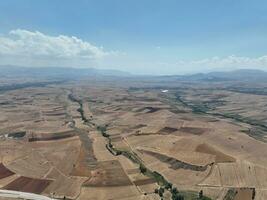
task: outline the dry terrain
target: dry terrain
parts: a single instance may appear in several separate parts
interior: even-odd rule
[[[216,84],[172,82],[163,84],[158,80],[123,80],[107,79],[105,80],[88,80],[57,83],[53,82],[42,85],[30,84],[22,88],[10,88],[0,91],[0,183],[1,189],[34,193],[56,198],[104,200],[109,199],[131,200],[142,199],[152,200],[161,199],[174,199],[179,195],[187,199],[202,199],[263,200],[267,199],[267,128],[265,124],[267,120],[267,96],[238,89],[230,84],[221,86]],[[198,198],[201,193],[205,196]]]

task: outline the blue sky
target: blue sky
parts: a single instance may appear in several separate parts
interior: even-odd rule
[[[118,69],[140,74],[178,74],[199,72],[203,71],[228,70],[242,68],[248,68],[267,69],[267,2],[262,0],[223,0],[219,1],[211,0],[107,0],[97,0],[93,1],[87,0],[9,0],[0,2],[0,64],[40,66],[63,66],[109,68]]]

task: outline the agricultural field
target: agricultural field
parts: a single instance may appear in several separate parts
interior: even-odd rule
[[[43,195],[52,198],[105,200],[109,199],[134,200],[180,199],[191,200],[203,199],[236,200],[267,200],[267,149],[265,124],[267,120],[265,95],[234,89],[234,83],[222,86],[214,84],[173,82],[161,84],[160,80],[155,79],[141,80],[143,79],[117,80],[107,78],[107,80],[88,79],[79,81],[53,82],[42,85],[32,85],[4,90],[0,94],[0,188],[4,190],[12,190]]]

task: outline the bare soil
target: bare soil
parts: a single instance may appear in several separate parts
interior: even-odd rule
[[[52,181],[50,180],[34,179],[26,177],[19,177],[12,182],[5,186],[3,189],[19,191],[26,192],[34,193],[38,194],[42,193],[45,189]]]
[[[0,179],[5,178],[14,174],[14,172],[13,172],[8,169],[1,163],[0,164]]]
[[[215,161],[216,163],[231,162],[235,162],[236,160],[236,159],[217,150],[211,146],[207,144],[203,143],[205,144],[201,144],[197,146],[196,150],[197,152],[211,154],[216,156]]]

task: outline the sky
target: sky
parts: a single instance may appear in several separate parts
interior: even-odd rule
[[[137,74],[169,75],[176,74],[185,74],[214,71],[232,70],[244,68],[267,70],[267,1],[263,0],[158,0],[37,0],[9,0],[0,2],[0,65],[13,65],[37,67],[63,67],[116,69]]]

